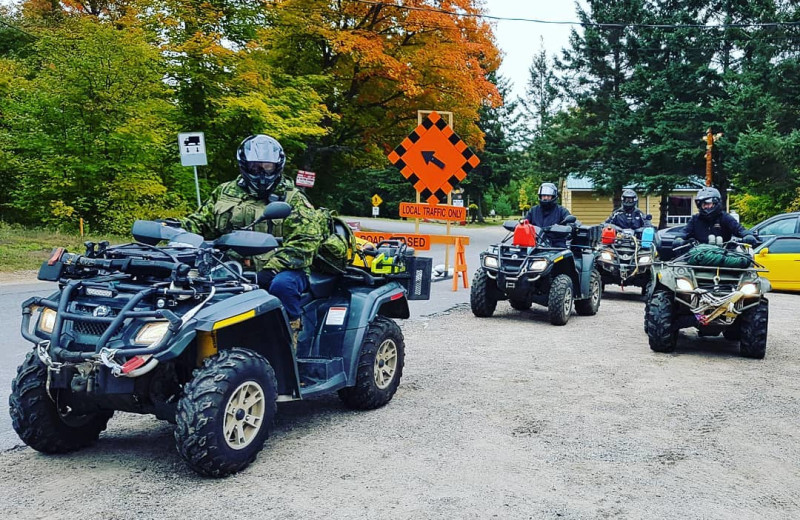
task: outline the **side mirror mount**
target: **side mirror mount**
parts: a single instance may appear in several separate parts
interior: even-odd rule
[[[266,220],[282,219],[288,217],[292,210],[291,204],[281,201],[277,201],[273,202],[270,202],[265,208],[261,216],[254,221],[250,225],[245,227],[246,230],[251,230],[258,224]]]
[[[765,247],[761,249],[758,254],[762,257],[767,255],[768,253],[769,255],[769,248],[767,247]]]

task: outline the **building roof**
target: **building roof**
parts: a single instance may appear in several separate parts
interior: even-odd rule
[[[572,191],[594,191],[594,181],[589,178],[572,174],[567,177],[566,184],[566,189]],[[698,181],[689,181],[688,183],[674,187],[672,191],[683,191],[694,192],[703,187],[702,183]],[[637,190],[640,185],[633,183],[635,184],[626,185],[624,188]]]

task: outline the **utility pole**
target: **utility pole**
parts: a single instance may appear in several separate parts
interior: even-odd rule
[[[705,185],[708,187],[712,186],[713,182],[712,169],[712,154],[714,142],[722,137],[723,133],[712,134],[712,128],[708,127],[706,136],[702,139],[706,142],[706,152],[705,156],[706,160],[706,172]]]

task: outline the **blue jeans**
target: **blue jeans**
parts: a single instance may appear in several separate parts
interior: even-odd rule
[[[308,277],[303,270],[286,270],[278,273],[271,282],[268,292],[276,297],[281,301],[288,316],[289,320],[295,320],[301,317],[301,308],[300,303],[302,293],[308,289],[309,285]]]

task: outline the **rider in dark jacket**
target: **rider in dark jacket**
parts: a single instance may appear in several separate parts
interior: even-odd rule
[[[638,200],[638,196],[632,189],[625,189],[622,194],[622,207],[613,212],[606,221],[607,224],[611,224],[623,229],[628,229],[637,230],[642,228],[652,226],[651,221],[647,219],[645,214],[637,208]]]
[[[729,241],[733,236],[744,237],[751,234],[734,218],[728,213],[722,210],[720,192],[714,187],[705,187],[699,190],[695,198],[695,203],[699,212],[691,217],[685,228],[683,238],[696,240],[701,243],[707,243],[711,234],[715,237],[721,236],[723,242]]]
[[[525,218],[533,225],[540,227],[546,227],[561,223],[571,213],[565,208],[557,204],[558,190],[554,183],[543,183],[540,187],[538,191],[539,204],[531,208]],[[561,243],[553,243],[553,247],[566,247],[566,242]]]

